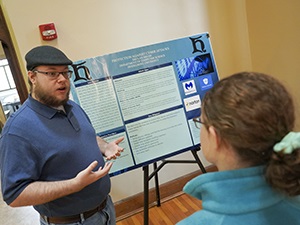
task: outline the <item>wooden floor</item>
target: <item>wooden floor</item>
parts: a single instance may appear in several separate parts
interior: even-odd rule
[[[201,201],[195,199],[185,194],[181,193],[169,199],[163,200],[160,207],[154,206],[149,209],[149,216],[148,225],[174,225],[175,223],[192,214],[192,213],[201,209]],[[39,225],[39,219],[38,214],[32,207],[28,207],[12,208],[7,206],[1,198],[0,203],[0,225],[15,225],[19,224],[26,225]],[[118,220],[117,225],[144,225],[144,216],[143,209],[139,210],[141,211],[121,220]]]
[[[177,196],[173,198],[163,201],[160,207],[154,206],[149,209],[149,213],[148,224],[151,225],[173,225],[195,212],[201,209],[201,201],[182,193]],[[125,219],[118,221],[116,225],[144,225],[144,215],[143,211],[140,212]]]

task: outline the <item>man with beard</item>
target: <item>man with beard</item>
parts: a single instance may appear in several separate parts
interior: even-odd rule
[[[27,65],[30,94],[20,109],[9,118],[4,127],[0,139],[0,156],[1,184],[3,199],[10,207],[15,207],[32,205],[40,215],[40,224],[82,224],[89,225],[104,224],[111,225],[116,224],[114,206],[110,196],[110,179],[108,173],[112,166],[111,162],[105,163],[103,156],[108,160],[117,158],[123,150],[118,144],[124,139],[120,138],[109,143],[97,136],[88,117],[81,107],[69,99],[70,85],[69,79],[72,73],[68,67],[73,63],[63,52],[56,48],[49,46],[40,46],[34,48],[27,53],[25,57]]]

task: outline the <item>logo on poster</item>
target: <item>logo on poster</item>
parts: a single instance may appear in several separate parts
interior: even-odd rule
[[[197,90],[196,91],[196,86],[194,80],[191,80],[189,81],[181,83],[183,84],[183,87],[185,95],[188,95],[196,92]]]
[[[201,90],[205,90],[209,89],[213,87],[213,84],[211,75],[203,75],[205,76],[201,76],[200,79],[200,84]]]
[[[185,98],[184,101],[185,108],[187,112],[192,110],[199,109],[201,107],[201,103],[200,96],[198,95],[194,96],[193,96],[189,98]]]
[[[90,77],[90,72],[87,66],[82,65],[86,63],[86,61],[85,61],[77,64],[75,64],[71,65],[74,71],[74,75],[75,75],[73,82],[74,80],[74,83],[79,80],[92,80],[91,75]],[[79,72],[81,69],[83,73],[83,78],[79,73]]]
[[[201,34],[199,37],[194,38],[190,37],[190,39],[192,43],[193,47],[193,52],[191,53],[201,52],[199,53],[204,53],[206,52],[205,45],[202,39],[201,40],[202,36]],[[210,35],[207,35],[207,39],[209,36]]]

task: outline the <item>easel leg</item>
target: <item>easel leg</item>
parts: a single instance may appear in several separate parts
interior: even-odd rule
[[[158,173],[156,173],[155,176],[155,183],[156,195],[157,205],[158,207],[161,206],[160,196],[159,185],[158,177]],[[157,162],[155,162],[153,163],[154,171],[157,169]]]
[[[154,174],[155,180],[155,186],[156,192],[157,206],[161,206],[160,197],[159,186],[158,175],[158,171],[167,163],[194,163],[196,162],[199,166],[203,174],[207,172],[200,159],[197,153],[197,150],[191,150],[192,153],[195,159],[195,161],[187,160],[175,160],[177,161],[168,160],[159,165],[158,169],[157,162],[153,163],[154,171],[149,177],[149,165],[147,165],[143,167],[144,175],[144,225],[148,225],[149,223],[149,181],[153,176]]]
[[[207,171],[206,172],[205,168],[202,163],[197,153],[197,150],[191,150],[192,153],[194,157],[202,172],[202,173],[206,173]]]
[[[147,165],[143,167],[144,175],[144,225],[148,225],[149,215],[149,166]]]

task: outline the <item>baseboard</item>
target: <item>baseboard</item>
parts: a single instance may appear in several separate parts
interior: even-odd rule
[[[116,211],[117,221],[121,220],[130,216],[143,210],[144,206],[144,193],[142,192],[135,195],[119,201],[114,203]],[[188,181],[202,173],[200,169],[199,171],[194,172],[165,183],[159,186],[160,198],[162,202],[174,197],[182,193],[182,188]],[[156,205],[156,192],[154,187],[149,190],[149,207]],[[217,168],[214,166],[210,166],[205,168],[207,172],[217,171]]]

